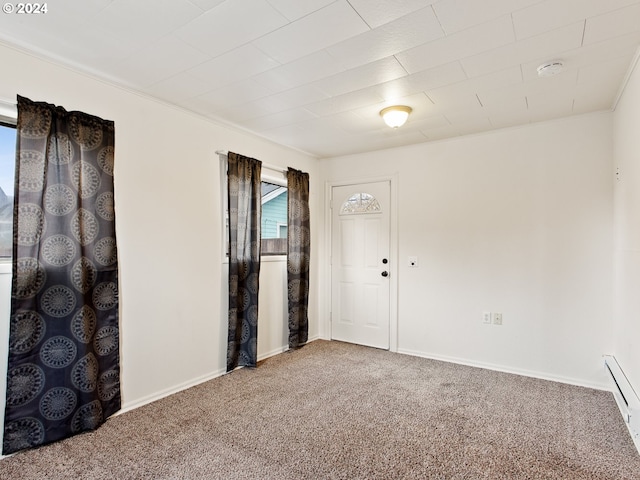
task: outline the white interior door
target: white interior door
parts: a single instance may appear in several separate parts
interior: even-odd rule
[[[332,287],[331,338],[338,340],[385,349],[389,349],[390,325],[389,239],[390,235],[390,181],[332,187],[332,256],[331,261]]]

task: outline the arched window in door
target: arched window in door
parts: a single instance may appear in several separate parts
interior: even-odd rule
[[[381,213],[381,207],[377,199],[372,194],[361,192],[360,193],[356,193],[349,197],[342,205],[340,211],[340,215],[344,215],[370,213]]]

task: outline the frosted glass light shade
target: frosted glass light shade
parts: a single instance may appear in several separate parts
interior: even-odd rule
[[[562,61],[556,60],[542,64],[537,68],[537,72],[539,77],[548,77],[556,75],[562,72],[564,65]]]
[[[412,110],[411,107],[405,106],[392,106],[384,109],[379,112],[385,122],[388,126],[393,128],[397,128],[401,126],[407,121],[408,117]]]

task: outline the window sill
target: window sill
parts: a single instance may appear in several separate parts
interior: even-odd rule
[[[270,262],[286,262],[287,258],[287,254],[284,254],[280,255],[265,255],[261,256],[261,263]],[[227,256],[225,256],[222,263],[224,264],[228,264],[229,260]]]
[[[12,272],[12,263],[9,261],[0,261],[0,274],[11,274]]]
[[[287,258],[287,254],[281,254],[279,255],[265,255],[261,256],[261,262],[286,262]]]

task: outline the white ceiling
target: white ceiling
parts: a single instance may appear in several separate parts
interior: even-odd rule
[[[219,121],[232,124],[321,158],[417,143],[611,108],[640,42],[640,0],[152,0],[48,0],[48,13],[37,15],[0,14],[0,39]],[[406,125],[396,131],[385,126],[379,116],[380,109],[393,104],[407,104],[414,109]],[[557,76],[539,79],[535,68],[548,60],[562,60],[566,68]]]

